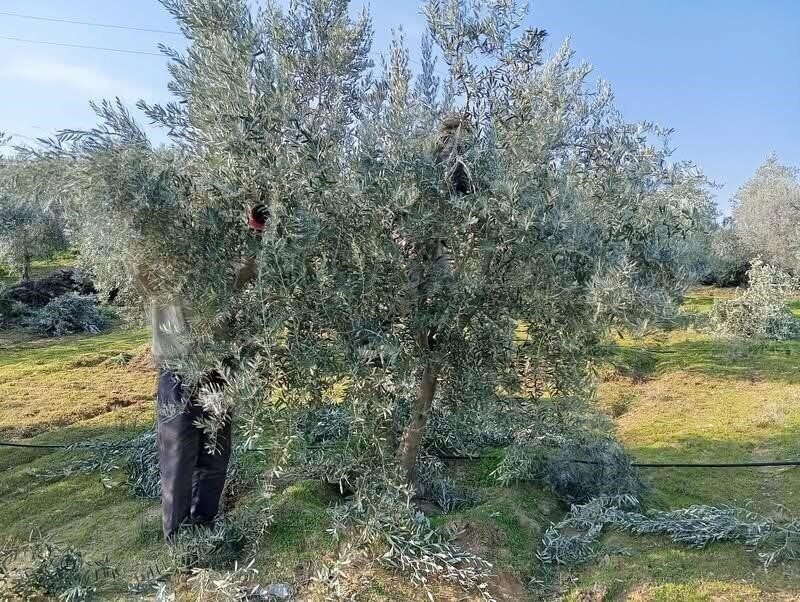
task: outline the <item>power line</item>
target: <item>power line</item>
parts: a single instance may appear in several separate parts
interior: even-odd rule
[[[131,26],[91,22],[76,20],[45,17],[9,12],[0,11],[0,15],[4,16],[50,22],[74,24],[95,27],[119,29],[179,36],[182,35],[180,32]]]
[[[63,43],[40,40],[33,40],[8,36],[0,36],[0,39],[26,43],[56,46],[74,48],[95,50],[108,52],[123,53],[141,55],[155,56],[164,58],[163,54],[154,52],[135,50],[111,48],[86,45]]]

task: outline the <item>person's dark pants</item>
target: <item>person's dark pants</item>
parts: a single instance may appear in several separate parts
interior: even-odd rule
[[[181,525],[210,523],[218,514],[231,452],[231,425],[229,419],[218,433],[216,451],[212,454],[206,448],[207,436],[194,422],[203,416],[202,410],[174,373],[166,371],[159,376],[157,398],[157,441],[161,479],[161,499],[164,536],[170,542]]]

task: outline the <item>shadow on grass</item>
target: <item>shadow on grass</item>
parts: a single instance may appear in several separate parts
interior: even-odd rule
[[[655,373],[660,374],[682,370],[700,373],[717,378],[732,378],[745,380],[762,379],[790,384],[800,384],[800,341],[796,340],[775,342],[740,342],[704,337],[663,344],[658,351],[658,360]]]
[[[615,376],[619,376],[630,379],[637,383],[643,381],[654,373],[658,362],[658,354],[651,349],[640,346],[620,345],[610,345],[605,350],[601,360],[600,378],[605,381],[613,380]]]
[[[720,339],[702,335],[654,344],[641,340],[628,345],[611,345],[602,359],[605,364],[614,374],[640,382],[648,378],[678,371],[694,372],[716,378],[730,378],[744,380],[767,380],[789,384],[800,384],[800,340],[754,342]],[[612,380],[611,376],[601,373],[601,379]]]
[[[714,304],[715,300],[713,297],[699,296],[690,296],[685,298],[682,304],[682,308],[686,312],[706,313],[710,311]]]
[[[728,468],[695,467],[687,468],[640,468],[639,473],[651,488],[651,503],[661,508],[672,509],[695,504],[725,504],[744,505],[751,504],[754,508],[767,513],[774,511],[779,504],[796,509],[800,507],[800,467],[783,466],[773,467],[753,467]],[[692,436],[675,437],[658,445],[630,445],[625,448],[638,463],[736,463],[782,461],[800,461],[800,425],[794,424],[782,429],[777,433],[762,436],[756,431],[746,440]]]
[[[37,477],[36,473],[58,470],[87,452],[63,450],[0,448],[0,541],[7,538],[23,541],[35,529],[57,541],[76,546],[93,559],[109,558],[123,570],[126,579],[132,580],[136,574],[153,563],[165,561],[158,501],[132,497],[122,468],[107,475],[116,484],[109,488],[99,473],[77,474],[50,479]],[[265,535],[257,559],[259,571],[276,579],[291,580],[296,566],[309,566],[334,549],[334,539],[326,530],[331,526],[327,508],[334,502],[329,491],[320,483],[301,480],[275,492],[271,506],[274,522]],[[72,426],[29,440],[38,443],[78,443],[127,439],[143,433],[143,426],[125,428]],[[261,491],[248,487],[238,492],[242,499],[226,514],[235,518],[239,512],[248,512],[248,506],[258,501]],[[264,473],[264,465],[258,465],[258,474]]]
[[[107,556],[124,567],[137,567],[158,555],[161,543],[142,535],[146,516],[157,516],[157,502],[135,498],[130,495],[122,471],[114,478],[122,483],[111,489],[102,483],[99,474],[81,474],[55,479],[39,478],[36,473],[62,468],[75,458],[87,456],[76,451],[14,448],[0,448],[0,529],[0,538],[25,539],[33,529],[90,552],[92,558],[99,559]],[[142,432],[143,427],[106,426],[102,427],[71,426],[52,433],[42,435],[26,442],[67,444],[129,438]],[[148,530],[152,532],[152,519],[148,523]]]

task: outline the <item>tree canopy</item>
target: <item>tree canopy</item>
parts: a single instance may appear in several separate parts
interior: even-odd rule
[[[543,54],[544,31],[524,28],[525,6],[515,0],[470,2],[429,0],[422,4],[428,25],[420,72],[414,75],[402,37],[396,37],[380,69],[369,60],[372,36],[369,14],[351,18],[346,0],[294,0],[284,9],[270,3],[253,13],[245,0],[162,0],[190,42],[186,52],[169,51],[173,103],[138,107],[170,136],[168,148],[155,149],[129,110],[117,101],[95,106],[101,123],[91,131],[66,131],[50,144],[50,152],[73,161],[72,200],[100,243],[91,256],[100,270],[131,262],[145,263],[165,294],[181,297],[191,309],[189,355],[176,367],[192,383],[212,367],[228,376],[229,387],[205,390],[200,399],[211,419],[203,427],[215,431],[233,406],[250,440],[289,424],[278,466],[297,458],[349,484],[366,506],[388,498],[400,502],[432,437],[427,421],[434,410],[494,417],[515,405],[585,396],[590,365],[605,332],[612,327],[640,327],[670,315],[692,275],[697,239],[709,230],[715,216],[705,177],[690,163],[670,161],[669,131],[650,123],[629,123],[619,114],[607,83],[589,84],[590,65],[577,62],[566,43],[550,58]],[[337,439],[312,446],[293,430],[298,413],[333,404],[346,416],[346,445]],[[258,240],[247,233],[246,211],[259,203],[269,208],[268,231]],[[256,257],[257,277],[243,290],[234,287],[235,266],[248,254]],[[229,337],[218,337],[220,324],[229,325]]]
[[[709,228],[714,211],[701,174],[690,164],[669,162],[668,131],[648,123],[627,123],[617,111],[607,84],[588,85],[589,65],[573,63],[573,53],[566,44],[550,59],[542,55],[543,30],[522,30],[523,7],[515,2],[484,2],[467,11],[461,3],[430,1],[423,6],[429,25],[421,73],[413,77],[402,38],[395,39],[383,69],[375,75],[369,59],[371,32],[367,13],[351,20],[344,0],[304,0],[286,10],[270,5],[254,16],[244,1],[165,0],[191,44],[186,53],[168,51],[175,103],[140,106],[154,124],[164,127],[174,143],[169,150],[155,150],[124,106],[107,102],[96,108],[103,124],[89,132],[63,132],[60,143],[80,165],[82,207],[92,215],[93,229],[110,231],[116,255],[147,262],[164,287],[186,299],[192,308],[193,351],[182,370],[196,376],[213,366],[223,368],[232,345],[214,338],[216,324],[235,319],[234,349],[249,355],[235,378],[258,382],[258,399],[321,403],[344,378],[343,398],[371,434],[385,431],[396,407],[411,400],[410,413],[397,440],[398,453],[379,456],[392,465],[397,457],[410,480],[431,403],[483,404],[535,382],[532,395],[571,395],[581,389],[592,348],[606,328],[656,320],[674,303],[689,277],[690,238]],[[256,202],[268,205],[271,224],[256,250],[242,218]],[[248,252],[257,253],[258,275],[255,285],[238,294],[232,287],[234,265]],[[232,386],[224,396],[208,396],[210,413],[221,417],[242,390]],[[445,62],[448,78],[440,83],[435,66],[437,58]]]
[[[752,257],[760,256],[763,260],[796,274],[800,266],[800,243],[798,243],[798,224],[800,224],[800,183],[797,169],[781,164],[777,156],[773,153],[757,170],[755,174],[739,189],[734,197],[732,214],[735,231],[750,253]]]
[[[45,257],[66,247],[65,223],[60,194],[60,165],[44,160],[26,160],[18,158],[4,158],[0,155],[0,261],[8,265],[12,271],[26,280],[30,277],[30,267],[33,259]]]

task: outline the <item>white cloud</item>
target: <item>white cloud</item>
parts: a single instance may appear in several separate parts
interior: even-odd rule
[[[23,81],[71,90],[93,98],[110,98],[118,96],[128,99],[137,99],[148,95],[147,91],[140,88],[130,82],[109,76],[93,68],[79,65],[74,65],[42,59],[34,59],[18,57],[13,57],[0,67],[0,80],[10,80]]]

